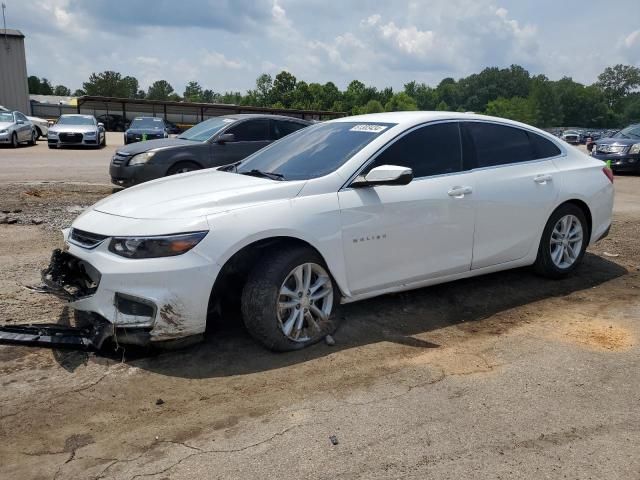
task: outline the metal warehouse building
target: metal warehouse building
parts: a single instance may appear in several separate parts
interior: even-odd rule
[[[0,29],[0,104],[11,110],[18,110],[28,115],[31,113],[28,86],[25,49],[24,42],[24,36],[19,30],[4,29]]]

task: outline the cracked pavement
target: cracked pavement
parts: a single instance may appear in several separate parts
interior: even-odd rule
[[[238,326],[225,326],[209,335],[205,343],[179,351],[150,355],[128,351],[121,357],[0,345],[0,477],[15,479],[184,479],[201,478],[424,479],[506,478],[635,479],[640,477],[639,341],[640,253],[635,240],[640,232],[640,177],[617,177],[616,215],[611,236],[591,249],[576,277],[556,282],[540,279],[526,269],[501,273],[347,305],[338,310],[343,322],[333,347],[321,344],[300,352],[274,354],[259,348]],[[38,270],[60,239],[41,225],[0,226],[0,308],[7,322],[67,321],[69,313],[59,301],[28,292],[19,284],[37,281]],[[12,189],[12,202],[22,198]],[[77,184],[73,195],[83,195]]]

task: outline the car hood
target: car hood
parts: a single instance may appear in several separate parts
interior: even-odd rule
[[[640,143],[640,139],[624,138],[605,138],[595,141],[596,145],[632,145],[638,143]]]
[[[0,129],[6,129],[15,125],[15,122],[0,122]]]
[[[61,133],[65,133],[69,132],[76,133],[95,132],[97,129],[97,127],[92,125],[53,125],[49,130],[50,132]]]
[[[147,151],[156,148],[164,148],[186,146],[195,146],[200,144],[202,142],[197,142],[175,138],[168,138],[164,139],[150,140],[145,142],[129,144],[118,149],[118,153],[122,153],[126,155],[133,155]]]
[[[94,205],[92,209],[99,212],[130,218],[145,219],[163,219],[190,218],[215,214],[246,207],[259,203],[295,198],[306,181],[278,181],[221,171],[214,169],[207,169],[163,178],[133,187],[110,196]]]

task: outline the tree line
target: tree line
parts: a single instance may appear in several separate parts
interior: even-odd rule
[[[554,82],[543,75],[533,75],[518,64],[505,68],[489,67],[476,74],[458,79],[445,78],[435,87],[413,81],[405,84],[402,90],[396,92],[390,87],[379,89],[357,80],[351,81],[345,90],[340,90],[332,81],[322,84],[300,80],[285,70],[274,76],[263,74],[256,79],[255,88],[243,93],[236,91],[220,93],[204,88],[196,81],[189,81],[181,95],[165,80],[155,81],[144,91],[136,78],[111,71],[93,73],[73,95],[84,95],[192,102],[218,103],[267,107],[334,111],[355,114],[408,110],[472,111],[520,121],[541,127],[572,126],[599,128],[613,128],[640,121],[640,68],[628,65],[617,65],[605,68],[593,85],[584,85],[567,76]],[[70,95],[70,89],[62,85],[52,86],[47,79],[33,76],[29,78],[29,92],[35,94]]]

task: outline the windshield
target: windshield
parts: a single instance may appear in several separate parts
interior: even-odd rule
[[[612,136],[612,138],[640,138],[640,125],[634,125],[625,128]]]
[[[162,118],[147,117],[139,117],[134,119],[130,126],[131,130],[132,129],[140,128],[139,129],[145,128],[152,129],[164,129],[164,123]]]
[[[95,125],[93,117],[83,116],[62,116],[58,119],[57,124],[72,125]]]
[[[236,120],[225,118],[217,117],[209,119],[198,124],[183,133],[177,138],[195,141],[207,141],[220,130],[225,126],[235,121]]]
[[[302,180],[320,177],[333,172],[364,147],[389,128],[395,125],[390,123],[352,122],[319,123],[298,131],[276,142],[266,149],[261,150],[244,160],[237,168],[237,173],[266,172],[280,176],[285,180]]]
[[[10,112],[0,112],[0,122],[9,122],[13,123],[14,122],[14,118],[12,113]]]

